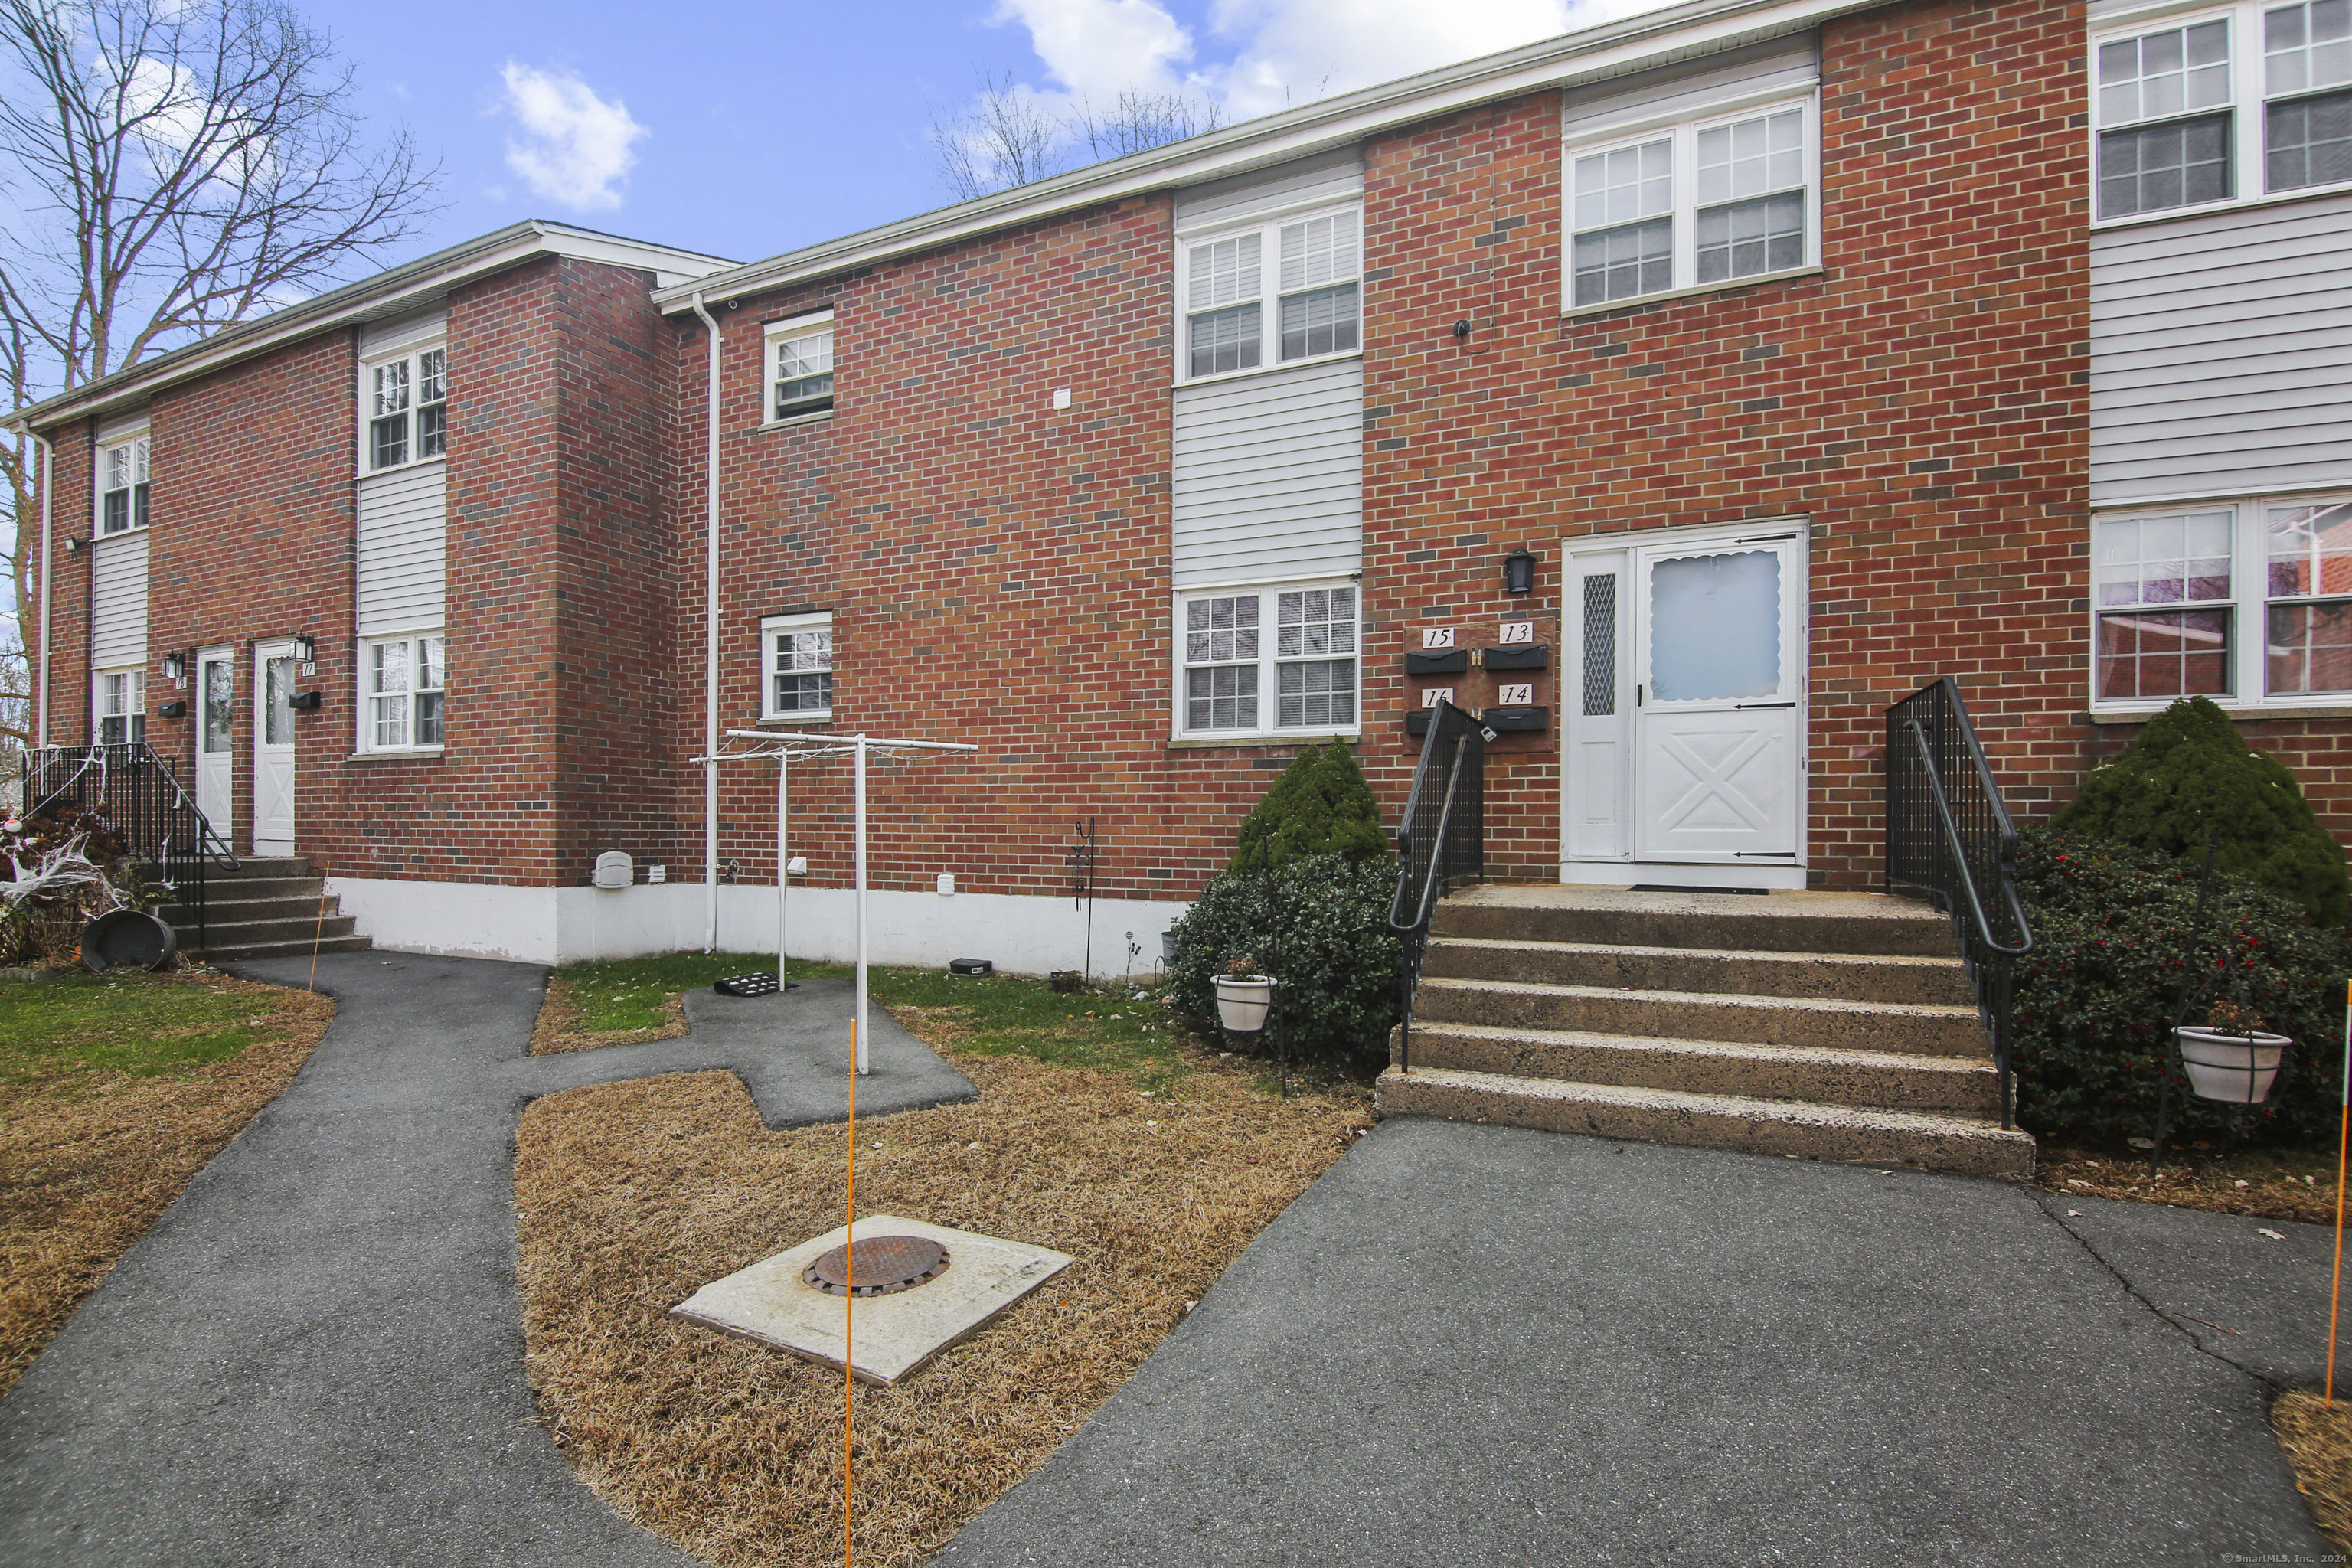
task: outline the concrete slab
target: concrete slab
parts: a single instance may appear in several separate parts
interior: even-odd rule
[[[838,1369],[846,1356],[852,1374],[867,1383],[890,1387],[951,1344],[967,1338],[1075,1260],[1053,1250],[888,1215],[874,1215],[826,1233],[705,1286],[672,1311],[691,1321],[770,1344]],[[891,1294],[845,1301],[803,1281],[803,1271],[854,1236],[860,1241],[888,1236],[913,1236],[935,1240],[949,1251],[948,1269],[922,1285]]]
[[[2024,1189],[2006,1183],[1409,1119],[1383,1122],[1273,1224],[1139,1370],[1065,1447],[934,1556],[934,1564],[1182,1568],[1229,1564],[1818,1563],[2009,1568],[2018,1564],[2209,1564],[2231,1560],[2333,1561],[2267,1426],[2268,1384],[2205,1352]],[[2303,1246],[2249,1239],[2192,1215],[2180,1232],[2215,1237],[2208,1316],[2239,1328],[2256,1297],[2283,1320],[2326,1306]],[[2173,1211],[2142,1210],[2115,1226],[2162,1254]]]

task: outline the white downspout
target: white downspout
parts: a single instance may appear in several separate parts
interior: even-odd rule
[[[719,748],[719,399],[721,335],[717,321],[704,307],[702,294],[695,291],[691,307],[706,326],[708,337],[706,493],[706,654],[705,814],[706,925],[704,952],[718,952],[718,752]]]
[[[37,690],[37,745],[46,748],[49,742],[49,710],[50,625],[52,598],[54,446],[26,426],[26,433],[41,453],[41,539],[38,581],[40,609],[38,634]]]

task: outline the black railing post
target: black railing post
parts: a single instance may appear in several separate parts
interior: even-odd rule
[[[1888,891],[1907,888],[1926,892],[1949,913],[2000,1082],[2001,1123],[2006,1128],[2013,1122],[2014,1097],[2010,1049],[2014,959],[2032,950],[2034,939],[2015,887],[2014,869],[2017,836],[1955,680],[1947,675],[1887,708],[1884,773],[1885,826],[1885,867]]]
[[[1483,760],[1486,733],[1477,718],[1446,701],[1431,710],[1430,724],[1397,834],[1400,885],[1388,919],[1389,929],[1400,938],[1401,956],[1398,1066],[1401,1073],[1409,1074],[1412,1018],[1436,901],[1454,886],[1484,876]]]

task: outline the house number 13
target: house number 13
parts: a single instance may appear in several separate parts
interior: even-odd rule
[[[1499,641],[1502,645],[1532,644],[1535,639],[1535,624],[1531,620],[1515,623],[1501,623],[1499,626]]]

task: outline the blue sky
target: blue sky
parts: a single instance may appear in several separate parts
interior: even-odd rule
[[[1559,33],[1642,7],[1643,0],[873,0],[858,5],[688,0],[658,9],[593,0],[513,0],[489,5],[415,0],[402,6],[312,8],[357,68],[357,103],[376,128],[404,122],[442,170],[446,207],[406,254],[421,253],[526,216],[552,218],[740,259],[753,259],[945,204],[926,133],[934,115],[953,118],[971,101],[977,71],[1005,74],[1056,117],[1081,98],[1100,103],[1126,89],[1187,90],[1239,119]]]

